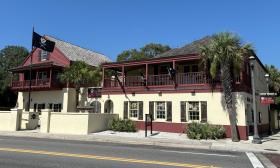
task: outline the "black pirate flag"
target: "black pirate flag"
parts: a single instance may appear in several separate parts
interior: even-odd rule
[[[43,49],[44,50],[49,52],[53,52],[55,44],[55,42],[48,40],[44,37],[35,32],[33,32],[32,46]]]

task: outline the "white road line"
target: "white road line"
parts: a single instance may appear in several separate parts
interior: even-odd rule
[[[163,152],[175,153],[186,154],[201,155],[207,155],[214,156],[229,157],[238,157],[240,156],[230,155],[219,154],[213,153],[202,153],[192,152],[182,151],[178,151],[164,150],[159,150]]]
[[[254,168],[264,168],[264,166],[262,164],[255,155],[251,152],[246,152],[246,154],[248,157],[250,161]]]

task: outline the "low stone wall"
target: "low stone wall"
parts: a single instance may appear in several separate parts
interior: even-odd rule
[[[22,112],[22,110],[14,109],[10,110],[12,111],[0,111],[0,130],[3,131],[16,131],[20,129],[20,118],[21,118],[20,116]]]
[[[45,133],[66,134],[74,134],[85,135],[89,133],[101,131],[108,129],[108,125],[109,121],[115,119],[113,118],[118,118],[118,114],[112,114],[82,113],[70,112],[66,113],[52,112],[45,110],[42,111],[41,122],[41,132]]]

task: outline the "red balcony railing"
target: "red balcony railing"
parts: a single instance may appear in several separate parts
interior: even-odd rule
[[[44,79],[31,80],[31,86],[32,90],[34,88],[49,88],[53,86],[58,86],[59,84],[60,83],[56,80],[51,80],[48,78]],[[30,85],[30,80],[25,80],[23,81],[12,81],[11,85],[12,89],[28,89]]]
[[[120,83],[124,83],[123,87],[128,87],[143,86],[147,85],[148,86],[152,86],[173,85],[175,84],[180,85],[185,85],[192,84],[190,85],[209,84],[213,84],[219,82],[218,78],[215,80],[210,77],[203,72],[191,72],[189,73],[177,73],[175,79],[171,79],[170,75],[166,74],[156,75],[149,75],[147,81],[145,76],[127,76],[123,78],[122,77],[118,77],[119,81],[114,77],[110,78],[105,78],[104,81],[104,88],[119,87],[120,87]],[[240,82],[240,78],[236,78],[236,82]]]

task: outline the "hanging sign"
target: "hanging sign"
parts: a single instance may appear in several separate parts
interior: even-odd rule
[[[276,103],[275,102],[275,96],[278,94],[274,93],[260,93],[259,96],[260,94],[260,98],[261,104],[267,105]]]
[[[97,87],[93,88],[88,88],[88,97],[91,98],[100,98],[101,96],[101,88],[100,87]]]
[[[274,104],[275,102],[274,97],[261,96],[261,104]]]

